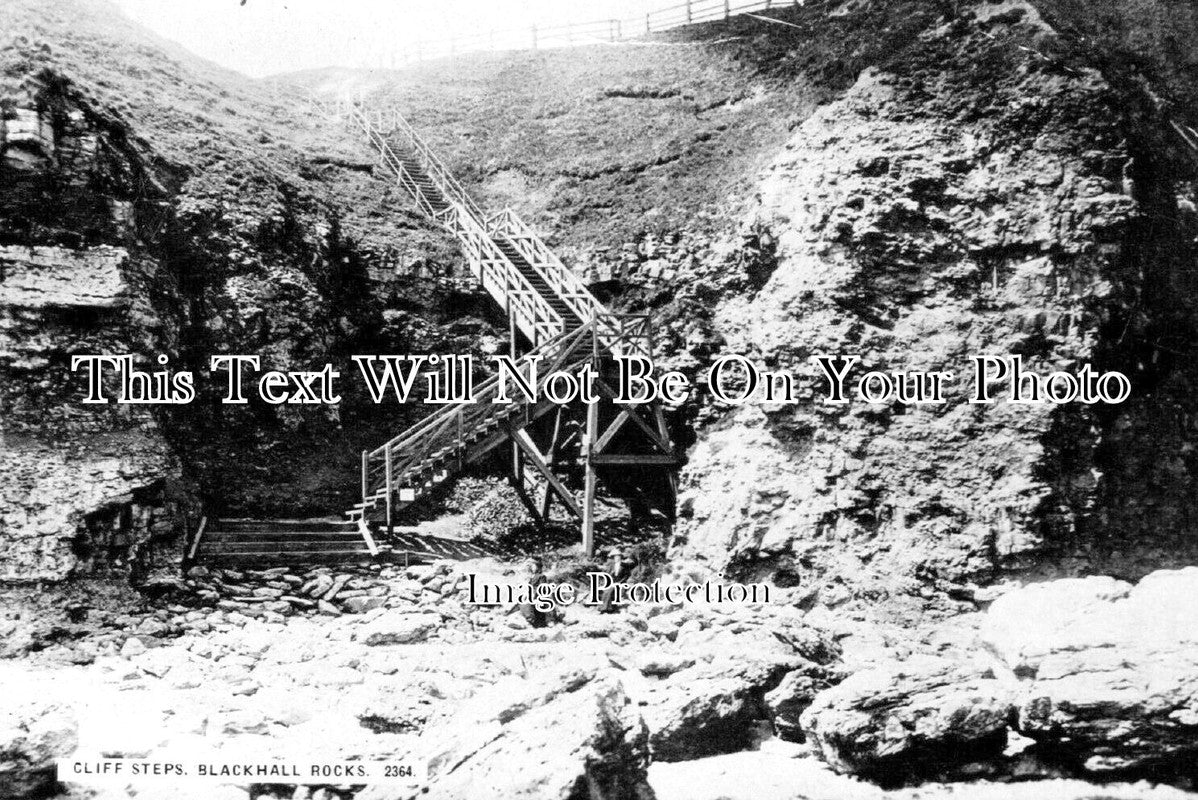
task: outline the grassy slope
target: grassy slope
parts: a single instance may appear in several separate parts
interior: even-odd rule
[[[555,243],[570,248],[619,245],[642,232],[721,229],[752,201],[753,176],[776,154],[790,132],[820,104],[841,94],[865,66],[883,60],[906,44],[931,11],[883,4],[880,9],[829,22],[825,10],[795,8],[773,13],[788,26],[746,18],[694,26],[636,42],[535,52],[483,53],[426,63],[401,72],[314,71],[284,77],[323,94],[364,92],[381,103],[398,107],[490,209],[510,204]]]
[[[178,177],[176,189],[194,201],[235,199],[239,204],[268,211],[285,190],[337,208],[367,243],[383,249],[397,235],[411,236],[415,227],[424,227],[402,204],[389,202],[364,170],[372,163],[370,154],[342,128],[313,114],[303,95],[219,67],[128,21],[106,0],[75,0],[53,3],[7,0],[0,7],[0,74],[10,87],[46,68],[68,79],[84,98],[133,130],[139,144],[168,172]]]

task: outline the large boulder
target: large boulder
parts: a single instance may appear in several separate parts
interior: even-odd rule
[[[1198,753],[1198,568],[1154,572],[1135,585],[1107,577],[1061,580],[1029,586],[998,598],[989,610],[981,632],[983,642],[996,658],[998,673],[1018,689],[1017,726],[1020,732],[1071,758],[1088,770],[1103,772],[1144,768],[1162,764],[1191,764]]]
[[[42,795],[55,781],[56,759],[72,755],[76,747],[78,734],[76,721],[69,709],[54,702],[14,692],[11,696],[0,698],[0,798],[8,800]]]
[[[801,717],[802,729],[821,757],[838,771],[859,774],[886,781],[911,776],[942,774],[964,764],[1002,754],[1012,707],[1009,690],[998,682],[956,662],[932,656],[918,656],[854,674],[836,686],[819,694]]]
[[[627,700],[621,683],[613,674],[541,674],[536,682],[515,678],[500,681],[430,721],[421,734],[421,748],[428,755],[429,787],[423,797],[431,800],[476,797],[484,786],[486,796],[533,800],[571,800],[582,796],[594,800],[649,800],[653,797],[645,778],[648,759],[644,727],[637,718],[626,718]],[[359,795],[359,800],[392,800],[405,796],[403,792],[376,786]]]
[[[794,691],[784,700],[777,696],[777,707],[792,711],[794,703],[809,703],[815,689],[825,689],[831,681],[838,650],[825,635],[787,618],[771,618],[768,626],[740,630],[742,621],[733,616],[714,615],[702,619],[707,628],[680,633],[675,646],[677,652],[700,657],[698,664],[678,670],[663,680],[649,682],[641,698],[643,718],[650,731],[650,748],[654,761],[672,762],[730,753],[748,748],[776,722],[774,710],[765,697],[785,685],[784,692]],[[803,695],[800,687],[805,684],[789,675],[805,675],[809,692]],[[670,651],[659,651],[659,656],[667,656]]]
[[[698,674],[686,669],[651,694],[648,704],[642,709],[650,734],[650,749],[655,762],[683,761],[746,749],[753,741],[756,725],[767,718],[759,692],[751,681],[739,676],[715,676]]]

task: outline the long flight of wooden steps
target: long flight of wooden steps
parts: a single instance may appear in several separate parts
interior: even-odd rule
[[[553,472],[527,429],[555,406],[547,400],[518,397],[512,404],[499,401],[500,381],[497,375],[476,389],[477,402],[446,405],[377,448],[362,453],[360,501],[346,511],[346,519],[284,520],[218,520],[194,538],[188,560],[209,563],[324,563],[386,557],[407,559],[466,558],[494,554],[461,541],[395,530],[394,514],[507,442],[513,444],[513,462],[532,464],[547,486],[582,523],[584,548],[593,553],[596,454],[634,414],[623,408],[606,435],[600,436],[598,404],[590,404],[585,442],[585,486],[581,504]],[[519,359],[518,369],[541,390],[554,370],[570,373],[618,353],[652,354],[652,341],[647,316],[612,314],[511,208],[487,216],[412,127],[397,113],[384,114],[357,102],[343,109],[379,155],[383,175],[406,190],[420,209],[458,239],[472,274],[509,318],[513,350],[525,340],[530,349]],[[654,405],[659,431],[650,438],[663,443],[664,452],[650,456],[627,456],[618,463],[675,464],[660,408]],[[527,501],[528,469],[512,471]],[[537,363],[551,365],[538,372]]]

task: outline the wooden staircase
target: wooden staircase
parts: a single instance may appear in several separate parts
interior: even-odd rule
[[[379,447],[361,454],[361,500],[346,512],[346,519],[288,520],[217,519],[205,530],[203,523],[191,541],[185,563],[263,564],[322,563],[368,559],[387,553],[396,558],[463,558],[495,553],[455,540],[394,531],[395,512],[421,499],[469,465],[481,461],[505,443],[512,447],[512,480],[533,516],[543,522],[554,498],[582,521],[585,549],[593,551],[596,466],[603,462],[625,468],[636,463],[673,467],[674,457],[661,409],[653,405],[648,421],[633,407],[623,407],[601,435],[597,402],[586,409],[585,433],[578,438],[586,475],[581,503],[556,474],[555,459],[563,445],[558,434],[563,428],[561,407],[545,399],[530,403],[509,386],[512,403],[492,403],[502,389],[497,376],[474,390],[475,402],[445,406]],[[457,237],[473,275],[510,319],[514,351],[519,330],[531,347],[516,364],[522,376],[540,392],[551,374],[561,371],[574,373],[586,366],[609,373],[613,356],[621,355],[651,356],[652,344],[649,316],[613,314],[606,309],[511,208],[486,216],[422,139],[397,112],[379,113],[358,104],[342,104],[322,110],[355,123],[378,154],[383,170],[412,197],[420,210]],[[613,456],[600,453],[624,427],[644,430],[657,449],[654,454]],[[539,446],[531,432],[534,424],[554,410],[553,441]],[[539,504],[532,503],[528,489],[536,480],[543,495]],[[386,526],[387,538],[380,547],[374,537],[380,523]],[[615,393],[601,381],[609,399]]]
[[[418,207],[457,238],[473,275],[509,317],[514,334],[519,329],[533,349],[519,361],[520,372],[539,388],[554,371],[575,372],[588,364],[600,373],[616,355],[652,355],[651,327],[647,315],[622,315],[610,313],[511,208],[486,216],[409,123],[395,111],[380,112],[357,102],[334,106],[332,113],[357,125],[377,153],[382,170],[410,195]],[[351,521],[382,521],[391,530],[396,511],[421,499],[466,466],[481,460],[501,445],[512,442],[513,477],[526,500],[523,459],[535,467],[544,484],[546,510],[550,492],[582,520],[587,550],[593,549],[594,457],[598,441],[610,442],[631,417],[647,432],[657,452],[642,463],[672,467],[674,456],[660,408],[653,406],[648,423],[632,409],[624,408],[601,438],[596,403],[587,412],[587,431],[581,442],[587,475],[582,504],[561,483],[529,431],[532,424],[558,406],[548,402],[491,403],[500,388],[495,378],[476,391],[477,402],[445,407],[362,457],[362,500],[346,513]],[[637,464],[637,457],[625,456],[619,464]],[[534,361],[539,361],[533,381]]]

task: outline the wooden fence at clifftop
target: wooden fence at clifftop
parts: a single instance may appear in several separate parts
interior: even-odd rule
[[[654,10],[636,18],[594,20],[587,22],[495,30],[484,33],[416,41],[384,57],[378,66],[395,67],[421,61],[471,52],[500,50],[535,49],[624,42],[685,25],[722,20],[745,13],[803,6],[803,0],[685,0],[678,4]]]

